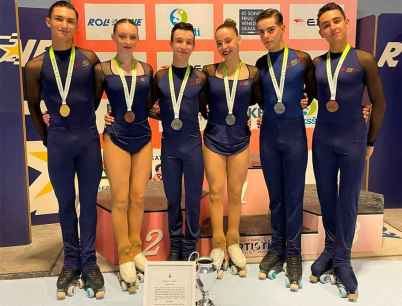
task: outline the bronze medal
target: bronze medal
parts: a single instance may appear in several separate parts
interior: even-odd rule
[[[135,119],[135,114],[131,111],[127,111],[124,115],[124,120],[128,123],[133,123]]]
[[[333,113],[338,111],[339,109],[339,105],[337,101],[335,100],[330,100],[326,103],[326,107],[328,111],[329,112]]]

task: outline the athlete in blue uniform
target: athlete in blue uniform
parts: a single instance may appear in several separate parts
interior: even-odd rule
[[[269,191],[272,231],[272,240],[268,252],[260,264],[260,278],[265,278],[268,274],[270,278],[274,278],[276,273],[282,270],[283,264],[286,258],[287,275],[291,290],[298,291],[302,274],[301,255],[301,235],[303,219],[302,215],[305,180],[305,174],[307,163],[307,140],[302,107],[300,101],[306,91],[309,100],[307,106],[316,95],[314,68],[311,58],[307,53],[301,51],[288,48],[283,41],[284,26],[282,13],[275,9],[268,9],[260,13],[256,20],[257,28],[262,42],[269,52],[257,60],[256,65],[260,72],[260,76],[264,111],[260,134],[260,153],[262,166],[265,179]]]
[[[41,136],[48,149],[48,171],[59,205],[59,216],[64,246],[64,267],[57,281],[57,298],[63,299],[71,286],[81,277],[90,294],[102,299],[104,292],[104,281],[96,262],[95,244],[96,226],[96,199],[101,173],[102,162],[100,149],[99,136],[95,122],[95,110],[99,104],[101,93],[100,88],[95,88],[94,73],[94,66],[99,60],[93,52],[76,47],[73,42],[73,37],[77,27],[78,13],[72,5],[65,1],[58,1],[50,7],[46,22],[51,31],[52,45],[45,53],[29,61],[25,68],[25,93],[32,119],[35,127]],[[43,99],[50,114],[50,120],[48,128],[43,121],[40,108],[40,100]],[[76,194],[74,184],[75,175],[77,175],[79,188],[80,216],[78,220],[75,208]],[[78,221],[80,232],[78,234]]]
[[[232,20],[227,20],[216,29],[215,36],[218,51],[225,60],[221,63],[205,66],[204,70],[208,76],[208,88],[207,92],[209,109],[207,126],[204,132],[204,140],[205,144],[203,152],[207,178],[209,185],[209,202],[212,230],[212,247],[211,256],[216,267],[220,269],[225,256],[226,249],[231,260],[239,270],[241,276],[246,276],[246,259],[239,246],[239,228],[241,208],[241,190],[247,174],[249,161],[249,149],[250,131],[247,123],[248,119],[247,114],[248,106],[260,102],[259,74],[256,67],[248,65],[242,63],[239,56],[239,37],[236,25]],[[225,238],[223,226],[223,195],[226,184],[228,193],[229,206],[228,213],[228,230]]]
[[[152,159],[151,130],[148,121],[148,114],[153,105],[152,89],[153,85],[153,72],[151,66],[134,58],[133,52],[138,41],[138,27],[129,19],[120,19],[115,23],[112,38],[116,45],[117,53],[112,60],[98,64],[95,68],[97,79],[104,86],[111,108],[111,114],[114,120],[111,125],[107,125],[104,131],[104,156],[106,172],[110,181],[112,197],[112,217],[114,233],[118,249],[120,277],[125,284],[121,287],[133,294],[136,290],[136,269],[143,272],[146,259],[142,252],[141,245],[141,232],[144,209],[144,198],[145,188],[150,176]]]
[[[170,239],[170,251],[168,260],[187,260],[191,253],[195,252],[200,230],[199,224],[200,202],[204,172],[204,165],[202,155],[202,144],[199,123],[199,111],[206,116],[205,101],[203,97],[206,80],[205,74],[191,67],[188,62],[195,45],[195,41],[192,24],[186,23],[176,23],[171,32],[171,47],[173,51],[173,64],[168,68],[159,70],[156,75],[156,96],[159,100],[160,116],[163,128],[161,156],[164,189],[168,202],[169,231]],[[183,235],[183,221],[181,209],[182,179],[184,174],[185,200],[185,231]]]
[[[330,48],[328,52],[314,60],[319,108],[313,140],[313,163],[318,193],[326,235],[324,251],[312,266],[312,281],[316,281],[319,276],[326,271],[333,268],[341,295],[354,302],[358,298],[357,285],[357,280],[351,266],[351,252],[356,223],[358,202],[365,157],[369,158],[373,152],[374,144],[383,120],[385,103],[381,82],[378,74],[376,61],[371,54],[351,47],[347,42],[347,31],[348,23],[343,10],[340,6],[334,3],[325,4],[319,11],[318,15],[320,34],[329,44]],[[368,129],[360,114],[363,91],[367,87],[372,105],[372,112]],[[339,188],[337,183],[338,171],[340,175]]]

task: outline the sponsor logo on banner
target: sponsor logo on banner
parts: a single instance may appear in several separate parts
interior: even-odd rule
[[[159,40],[170,40],[170,31],[174,25],[180,22],[188,22],[193,24],[195,36],[204,39],[213,39],[213,22],[209,22],[213,19],[213,5],[209,4],[197,4],[197,7],[189,4],[183,4],[179,6],[176,4],[156,4],[156,31],[157,29],[156,38]],[[167,27],[163,26],[164,24],[168,25]]]
[[[399,57],[402,52],[402,42],[388,42],[384,49],[383,53],[378,61],[378,67],[383,67],[386,63],[389,67],[394,68],[398,65],[399,61],[398,57]]]
[[[145,4],[105,4],[85,3],[85,18],[86,40],[110,40],[110,36],[112,33],[114,24],[121,18],[127,18],[132,20],[138,26],[140,39],[146,39],[145,16]]]
[[[305,123],[306,127],[313,127],[315,126],[318,112],[318,102],[315,98],[310,105],[306,108],[303,111]]]
[[[246,4],[224,4],[223,13],[223,19],[230,18],[236,21],[239,30],[239,34],[243,36],[242,39],[259,39],[259,36],[257,34],[255,20],[259,13],[266,9],[271,8],[280,9],[280,4],[256,4],[252,5],[244,3]]]
[[[251,236],[247,237],[240,237],[240,248],[241,248],[244,255],[248,258],[258,257],[262,257],[265,256],[269,248],[270,240],[270,236]]]
[[[31,59],[41,54],[46,51],[46,47],[47,49],[51,44],[51,40],[43,40],[29,39],[23,48],[21,53],[22,61],[21,60],[22,67],[25,67],[26,63]]]
[[[264,10],[262,9],[239,9],[239,31],[240,35],[257,35],[256,22],[256,17]]]
[[[318,26],[317,14],[319,10],[323,4],[290,4],[289,11],[289,39],[321,39]],[[345,6],[341,5],[343,8]]]
[[[172,10],[170,14],[170,22],[172,26],[180,22],[189,22],[188,15],[187,11],[183,9],[179,8],[175,8],[177,9]],[[197,37],[201,36],[201,32],[200,27],[193,25],[194,31],[193,31],[195,36]]]
[[[10,35],[1,35],[0,38],[0,63],[7,62],[17,65],[19,64],[19,54],[18,50],[19,46],[18,41],[18,37],[17,33],[13,33]]]

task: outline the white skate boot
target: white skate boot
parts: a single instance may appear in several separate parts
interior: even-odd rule
[[[211,257],[213,261],[213,265],[215,268],[217,272],[217,278],[219,279],[223,279],[223,277],[225,269],[225,253],[223,249],[221,248],[213,248],[210,253],[210,257]]]
[[[246,277],[247,273],[246,266],[246,259],[238,243],[234,244],[233,244],[228,247],[228,252],[230,259],[230,266],[232,274],[236,275],[237,274],[241,277]]]
[[[120,272],[118,275],[118,280],[119,278],[120,285],[123,291],[127,291],[131,294],[135,293],[137,291],[138,287],[138,282],[136,272],[135,264],[132,260],[128,262],[123,264],[120,264],[119,268]]]

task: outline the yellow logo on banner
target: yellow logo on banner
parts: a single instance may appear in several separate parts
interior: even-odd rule
[[[16,33],[12,33],[12,35],[6,36],[0,36],[0,50],[2,50],[2,52],[0,52],[0,63],[5,62],[11,62],[18,66],[19,62],[19,51],[18,36]],[[6,44],[2,43],[3,40],[6,40],[8,42]]]

